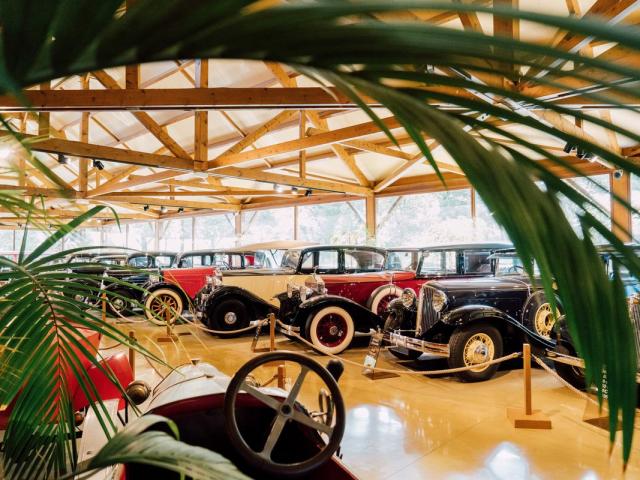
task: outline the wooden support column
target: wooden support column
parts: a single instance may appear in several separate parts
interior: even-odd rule
[[[200,110],[195,112],[194,143],[194,170],[199,171],[206,171],[208,167],[207,165],[208,159],[208,110]],[[196,60],[195,68],[196,72],[195,78],[196,84],[196,88],[207,88],[209,85],[209,71],[208,60],[204,59]]]
[[[624,205],[614,199],[614,194],[629,203],[631,194],[630,177],[630,173],[619,170],[610,174],[610,190],[612,195],[611,202],[611,209],[612,231],[619,239],[625,242],[631,241],[631,226],[632,222],[631,213]]]
[[[510,18],[502,17],[494,15],[493,22],[493,31],[494,35],[507,37],[514,39],[519,39],[519,20]],[[502,72],[507,73],[516,72],[519,67],[515,64],[514,59],[513,52],[507,51],[497,51],[496,54],[506,59],[506,62],[498,64],[498,67]],[[494,6],[508,6],[516,9],[519,8],[519,0],[494,0]]]
[[[88,190],[88,165],[89,159],[85,157],[78,157],[78,187],[80,191],[84,196]],[[84,143],[89,143],[89,128],[90,112],[82,112],[81,116],[80,133],[80,141]],[[83,80],[83,89],[89,89],[89,76],[87,75]]]
[[[125,89],[135,89],[139,88],[140,80],[140,67],[139,63],[134,65],[127,65],[125,68]],[[126,0],[126,9],[128,10],[132,8],[138,0]]]
[[[376,198],[374,195],[370,195],[365,198],[365,207],[366,229],[366,242],[368,245],[372,245],[376,243]]]
[[[49,137],[50,135],[50,112],[40,112],[38,115],[38,136],[42,136]],[[50,90],[50,82],[40,84],[40,90]]]
[[[237,211],[234,215],[236,243],[236,247],[240,245],[242,241],[242,213]]]
[[[302,180],[306,178],[306,150],[303,149],[299,151],[299,176]],[[300,112],[299,127],[299,138],[302,139],[306,137],[306,117],[305,113],[302,109]]]

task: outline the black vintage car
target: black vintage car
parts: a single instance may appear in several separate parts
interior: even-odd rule
[[[405,290],[402,297],[389,304],[385,321],[385,339],[392,345],[391,352],[399,358],[418,358],[423,352],[447,358],[450,368],[469,366],[493,360],[513,351],[519,351],[523,341],[527,340],[535,350],[543,352],[554,347],[554,343],[550,338],[556,317],[540,285],[532,284],[514,250],[507,250],[493,254],[495,276],[488,277],[461,279],[445,279],[428,282],[422,286],[418,298],[409,290]],[[497,363],[458,373],[458,377],[465,381],[482,381],[491,378],[498,368]]]

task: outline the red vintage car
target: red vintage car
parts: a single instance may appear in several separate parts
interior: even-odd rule
[[[238,270],[256,267],[256,251],[228,249],[226,250],[205,250],[185,252],[177,257],[172,268],[165,268],[158,274],[150,274],[148,282],[142,287],[148,292],[143,299],[147,318],[152,322],[159,325],[165,325],[167,316],[173,322],[184,310],[188,309],[196,295],[205,285],[208,277],[214,277],[224,270]]]
[[[381,316],[390,301],[401,296],[404,288],[410,288],[417,294],[422,284],[430,280],[454,277],[472,277],[492,274],[491,261],[487,259],[493,251],[512,247],[506,243],[470,243],[466,244],[435,246],[418,249],[388,249],[385,266],[389,270],[385,271],[359,273],[355,268],[350,268],[346,260],[344,270],[338,274],[326,273],[321,275],[328,294],[345,297],[367,308]]]

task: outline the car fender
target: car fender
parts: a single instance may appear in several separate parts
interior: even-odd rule
[[[278,313],[278,308],[249,291],[237,286],[222,285],[217,287],[209,296],[205,303],[204,310],[207,316],[211,317],[215,308],[224,300],[230,298],[239,298],[252,310],[253,314],[260,316],[265,316],[269,313]]]
[[[499,327],[504,326],[509,326],[522,336],[522,341],[528,342],[533,346],[540,349],[553,348],[555,343],[538,335],[520,322],[499,309],[485,305],[466,305],[447,312],[441,319],[442,323],[455,327],[459,327],[467,325],[473,322],[490,322],[495,324]]]
[[[372,329],[382,328],[384,322],[382,318],[367,308],[347,298],[335,295],[320,295],[311,298],[300,304],[294,323],[298,326],[304,326],[308,318],[311,313],[327,306],[338,306],[343,308],[350,313],[354,321],[356,331],[363,332],[368,332]]]
[[[98,398],[103,401],[114,399],[120,399],[119,409],[124,408],[125,402],[123,398],[122,391],[113,381],[114,378],[124,390],[134,378],[127,353],[120,353],[115,355],[111,356],[100,362],[100,367],[94,364],[90,365],[86,370],[87,375],[95,386],[97,394],[97,398],[92,395],[92,400],[96,401]],[[80,410],[90,405],[90,402],[83,390],[78,386],[72,394],[73,408],[76,410]],[[106,372],[110,373],[109,377]]]

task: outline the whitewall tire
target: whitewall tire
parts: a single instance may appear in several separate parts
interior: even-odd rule
[[[307,339],[320,351],[331,354],[338,354],[345,350],[350,344],[354,336],[355,330],[353,319],[349,313],[343,308],[336,306],[327,306],[311,314],[306,326]]]
[[[167,307],[170,313],[169,320],[172,324],[176,323],[184,308],[184,304],[181,296],[174,290],[167,288],[161,288],[150,293],[145,300],[145,313],[148,320],[156,325],[165,326],[166,321]]]
[[[370,310],[374,313],[382,316],[387,307],[388,303],[393,300],[401,297],[403,289],[400,288],[394,285],[386,285],[377,289],[372,293],[368,303]]]

